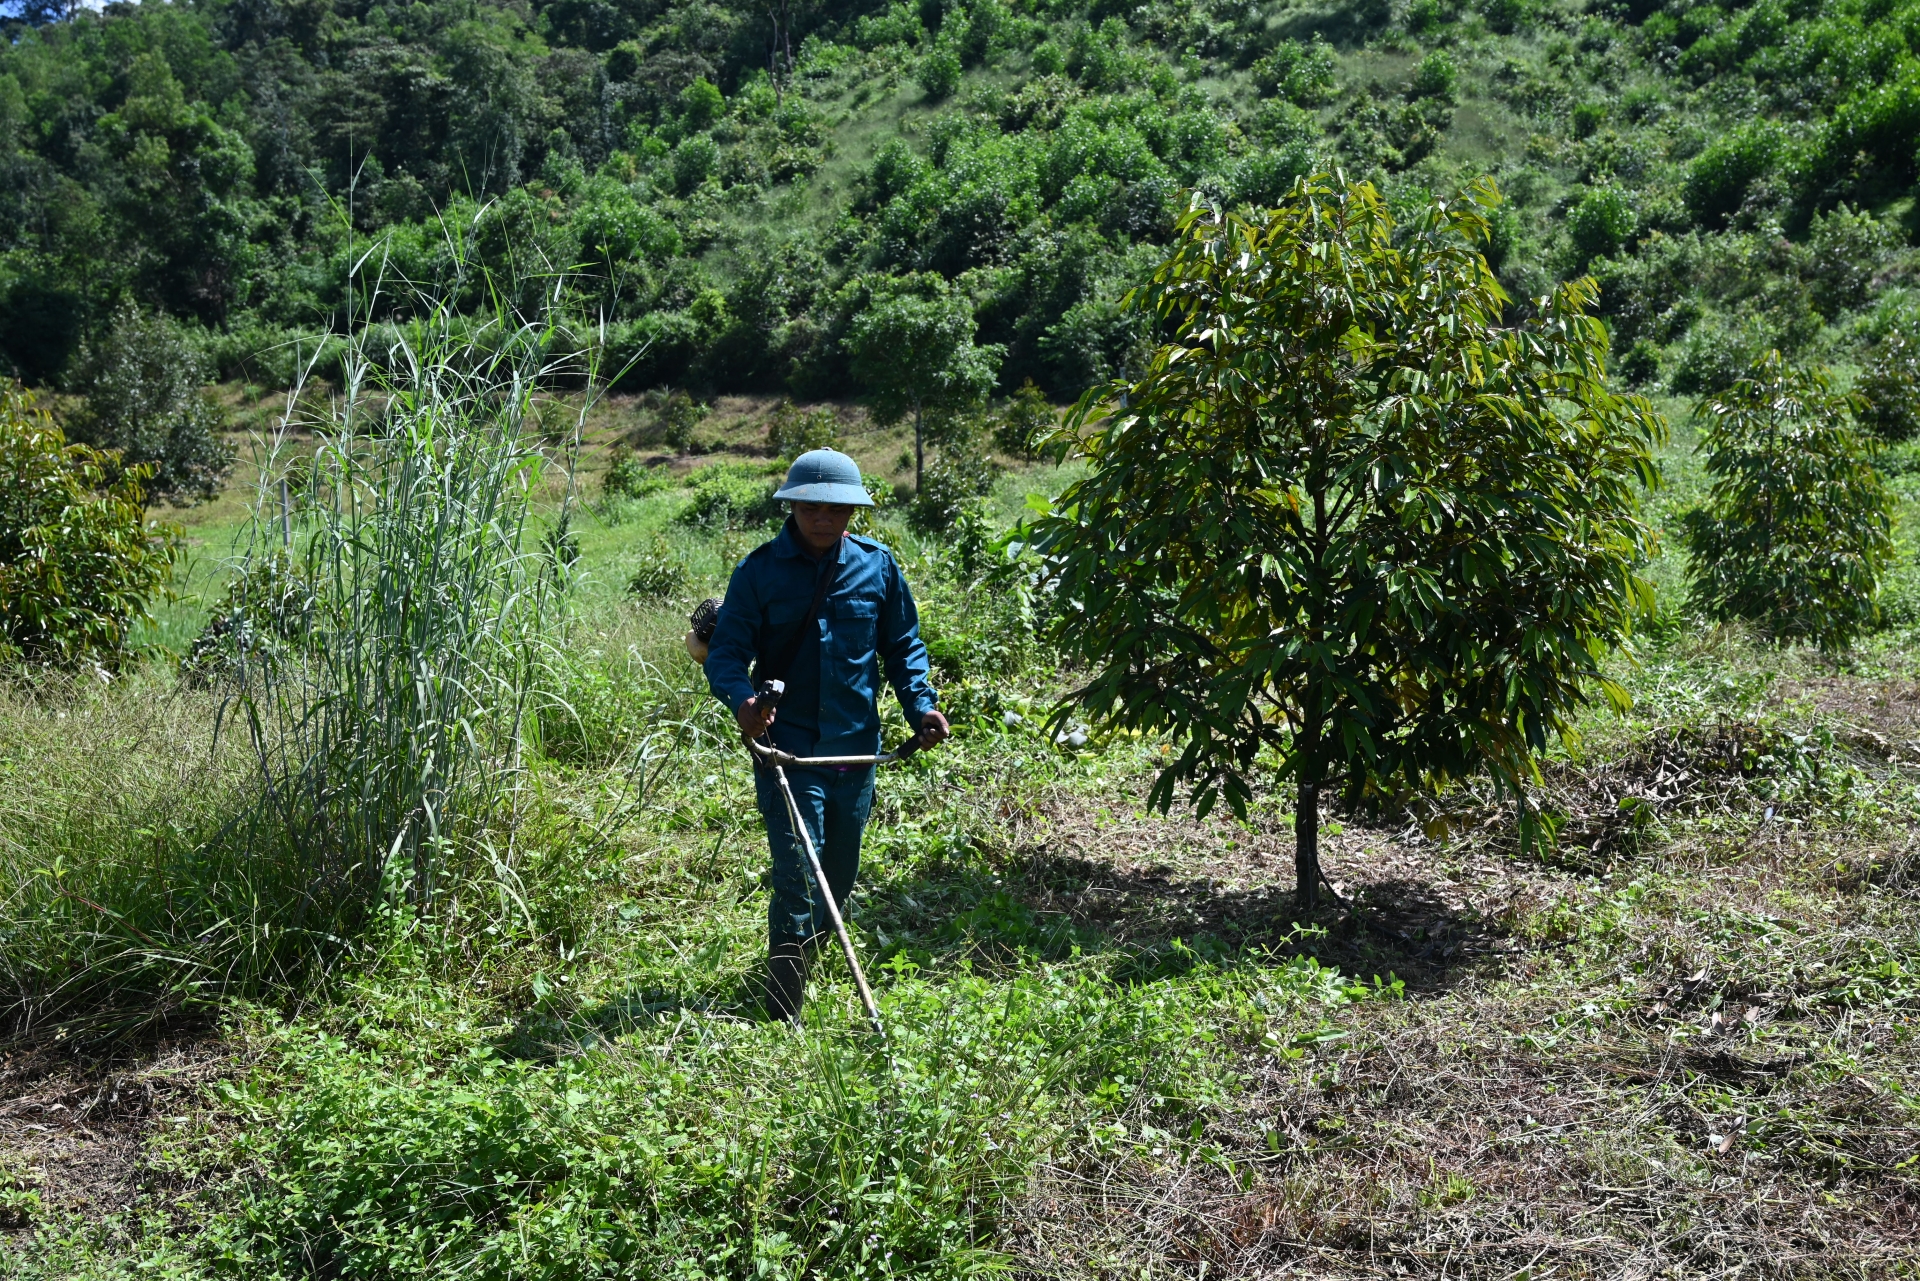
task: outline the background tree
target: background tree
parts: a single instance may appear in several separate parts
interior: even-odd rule
[[[915,491],[923,481],[926,416],[930,411],[957,412],[978,405],[992,388],[1004,349],[998,345],[976,345],[974,309],[965,295],[955,292],[942,277],[926,272],[879,282],[867,308],[853,321],[847,342],[855,376],[868,390],[876,417],[883,423],[895,423],[910,413],[915,427]]]
[[[1698,404],[1695,414],[1706,426],[1703,448],[1712,482],[1708,504],[1685,515],[1693,602],[1715,619],[1752,621],[1773,639],[1807,639],[1827,650],[1843,648],[1875,621],[1877,581],[1891,559],[1891,499],[1872,463],[1871,446],[1853,429],[1850,418],[1861,401],[1836,392],[1825,368],[1796,369],[1776,349],[1759,357],[1743,380]]]
[[[129,302],[118,309],[108,334],[85,350],[73,385],[86,396],[85,405],[72,424],[75,438],[91,445],[119,451],[127,462],[148,466],[153,492],[180,502],[211,496],[233,463],[233,453],[221,438],[225,417],[204,389],[213,371],[166,317],[144,315]]]
[[[1177,248],[1133,299],[1173,333],[1141,378],[1088,393],[1069,422],[1087,430],[1092,474],[1069,489],[1034,534],[1055,568],[1060,609],[1052,638],[1091,674],[1055,719],[1081,710],[1106,724],[1171,737],[1179,753],[1156,780],[1151,799],[1164,809],[1184,781],[1203,814],[1221,797],[1244,813],[1257,770],[1296,781],[1296,881],[1302,907],[1316,899],[1320,789],[1338,783],[1354,804],[1485,769],[1513,793],[1537,774],[1533,760],[1596,688],[1623,702],[1599,664],[1652,594],[1636,573],[1652,537],[1638,515],[1637,488],[1655,480],[1649,449],[1665,427],[1644,400],[1609,391],[1592,281],[1562,285],[1517,326],[1503,320],[1506,297],[1477,250],[1497,195],[1489,182],[1461,202],[1433,202],[1399,228],[1373,186],[1319,174],[1255,221],[1198,206],[1182,218]]]
[[[1889,333],[1873,351],[1854,388],[1860,400],[1856,410],[1857,420],[1881,440],[1891,442],[1905,441],[1920,434],[1920,347],[1903,331],[1896,329]]]
[[[842,305],[863,273],[931,272],[966,284],[981,343],[1005,344],[1005,389],[1031,376],[1052,398],[1071,400],[1087,387],[1142,368],[1138,327],[1122,325],[1116,299],[1143,277],[1171,241],[1176,191],[1197,187],[1228,202],[1270,204],[1296,179],[1336,162],[1386,172],[1416,193],[1445,183],[1458,129],[1485,125],[1488,169],[1527,168],[1488,248],[1493,267],[1512,293],[1536,296],[1584,256],[1603,274],[1603,307],[1619,348],[1690,394],[1727,385],[1749,363],[1745,345],[1721,340],[1754,323],[1789,354],[1831,324],[1836,359],[1856,360],[1878,334],[1916,253],[1894,219],[1881,220],[1889,194],[1914,184],[1920,55],[1882,6],[1630,4],[1588,14],[1571,52],[1528,29],[1531,0],[1383,0],[1303,19],[1283,39],[1262,8],[1225,2],[1122,10],[1087,0],[1020,10],[1000,2],[849,6],[808,0],[540,0],[530,6],[414,0],[399,28],[386,5],[283,3],[90,5],[80,9],[0,0],[0,365],[33,385],[64,386],[83,340],[97,340],[128,297],[198,329],[197,342],[228,379],[283,386],[295,375],[297,341],[315,329],[344,332],[345,277],[375,236],[396,275],[425,283],[446,278],[446,246],[439,220],[470,226],[494,267],[583,264],[562,286],[563,309],[584,328],[604,325],[608,369],[624,369],[621,392],[682,384],[710,401],[716,394],[792,394],[805,401],[854,395]],[[988,96],[958,113],[889,106],[902,69],[925,69],[937,94],[964,87],[963,67]],[[1382,80],[1365,49],[1378,39],[1409,40],[1409,74]],[[1711,141],[1680,162],[1634,160],[1666,155],[1675,131]],[[1697,375],[1714,352],[1742,348],[1723,382]],[[872,152],[848,173],[830,157]]]
[[[146,616],[148,605],[170,574],[175,545],[167,533],[145,521],[143,484],[151,467],[122,465],[118,459],[82,445],[68,443],[45,409],[15,383],[0,388],[0,529],[0,661],[25,659],[67,666],[84,661],[113,662],[123,654],[131,622]]]
[[[1045,395],[1029,377],[997,415],[993,432],[995,444],[1007,453],[1017,455],[1027,462],[1033,461],[1045,437],[1058,426],[1058,417]]]

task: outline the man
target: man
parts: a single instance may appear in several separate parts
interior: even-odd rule
[[[879,680],[883,670],[924,749],[940,743],[950,731],[927,679],[929,666],[911,594],[889,550],[871,539],[846,533],[855,506],[873,506],[854,460],[833,450],[814,450],[796,459],[775,498],[791,502],[791,515],[779,535],[744,558],[733,572],[704,663],[711,691],[733,711],[742,732],[752,738],[769,732],[775,745],[797,757],[874,754],[880,750]],[[832,927],[815,892],[772,769],[756,768],[756,791],[773,861],[767,1005],[769,1016],[796,1021],[804,998],[809,943]],[[790,767],[788,778],[836,902],[844,904],[856,878],[863,827],[872,807],[874,767]],[[754,691],[766,679],[784,679],[787,689],[777,709],[760,707]]]

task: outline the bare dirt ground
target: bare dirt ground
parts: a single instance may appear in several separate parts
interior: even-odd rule
[[[0,1055],[0,1188],[33,1193],[44,1209],[76,1211],[93,1218],[128,1209],[152,1176],[146,1162],[146,1143],[154,1132],[202,1106],[199,1096],[208,1081],[232,1071],[232,1064],[216,1041],[156,1045],[106,1062],[76,1059],[57,1045],[18,1046]],[[25,1216],[14,1214],[0,1227],[24,1227]]]

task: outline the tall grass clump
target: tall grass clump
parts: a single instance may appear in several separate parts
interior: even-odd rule
[[[307,592],[278,595],[267,634],[276,642],[241,652],[233,705],[256,755],[261,798],[254,833],[310,868],[306,906],[328,914],[332,928],[351,928],[375,902],[406,897],[423,913],[432,903],[437,875],[500,809],[517,767],[521,728],[528,713],[544,625],[561,601],[567,569],[564,508],[558,530],[542,543],[529,527],[530,505],[544,496],[547,462],[531,429],[534,392],[569,363],[552,355],[556,328],[501,307],[479,320],[444,301],[468,293],[458,280],[439,297],[406,298],[412,321],[369,328],[344,358],[342,393],[314,429],[318,441],[305,500],[295,514],[277,477],[286,451],[274,442],[256,501],[243,577],[259,562],[288,556]],[[369,311],[391,312],[378,279],[366,294]]]
[[[171,690],[138,674],[107,686],[94,677],[50,676],[32,684],[0,686],[0,934],[0,1035],[20,1035],[59,1025],[82,1039],[122,1032],[191,1012],[222,991],[282,975],[299,960],[298,939],[279,930],[272,909],[298,887],[296,866],[253,859],[231,829],[232,817],[247,807],[251,778],[239,744],[214,741],[214,701],[204,694]]]
[[[319,446],[309,461],[288,449],[287,421],[264,449],[248,536],[228,596],[174,688],[149,671],[110,687],[70,682],[8,691],[0,701],[0,773],[10,780],[0,805],[0,1018],[9,1032],[54,1024],[119,1031],[242,994],[260,995],[305,982],[355,946],[383,903],[432,907],[437,876],[464,853],[479,850],[511,791],[547,632],[567,593],[564,523],[571,487],[550,483],[548,461],[528,432],[534,390],[567,370],[550,326],[502,309],[478,319],[430,296],[405,299],[411,321],[363,327],[348,345],[335,395],[292,389],[287,419],[311,428]],[[543,539],[529,524],[532,506],[559,500],[560,532]],[[396,309],[377,280],[361,294],[365,307]],[[328,405],[318,419],[297,420],[300,405]]]

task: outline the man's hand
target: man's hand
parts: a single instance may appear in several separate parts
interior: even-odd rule
[[[736,720],[743,733],[749,738],[757,738],[763,735],[776,716],[777,707],[760,708],[757,698],[750,698],[735,711]]]
[[[922,719],[917,736],[921,750],[930,750],[950,736],[950,727],[946,718],[936,710],[927,712]]]

